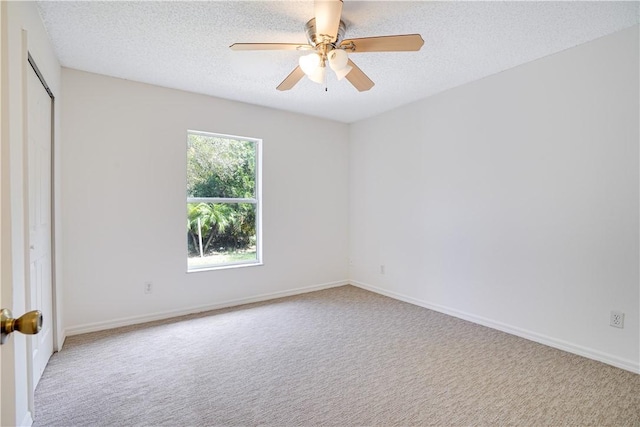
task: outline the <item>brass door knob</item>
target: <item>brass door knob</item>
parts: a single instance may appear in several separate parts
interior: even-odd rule
[[[6,309],[2,309],[0,312],[0,327],[1,329],[0,344],[4,344],[8,335],[15,331],[30,335],[37,334],[42,329],[43,319],[42,312],[38,310],[34,310],[26,313],[17,319],[14,319],[10,310]]]

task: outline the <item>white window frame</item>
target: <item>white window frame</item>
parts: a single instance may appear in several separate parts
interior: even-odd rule
[[[263,265],[262,256],[262,206],[261,202],[262,190],[262,139],[194,130],[187,130],[187,135],[199,135],[209,137],[213,137],[243,141],[248,141],[254,143],[256,156],[255,175],[255,198],[230,198],[208,197],[186,197],[186,204],[193,203],[247,203],[256,205],[256,260],[248,261],[241,261],[230,263],[189,267],[188,262],[188,245],[187,248],[187,273],[233,268]]]

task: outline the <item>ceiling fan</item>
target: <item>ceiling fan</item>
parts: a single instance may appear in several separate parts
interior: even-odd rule
[[[284,91],[292,89],[306,74],[310,80],[321,84],[325,81],[327,64],[336,74],[339,80],[345,78],[359,91],[366,91],[374,87],[374,82],[348,58],[348,53],[403,51],[419,51],[424,42],[420,34],[413,34],[371,37],[352,39],[344,39],[346,25],[341,19],[343,0],[315,0],[314,5],[315,17],[308,21],[305,26],[308,44],[274,43],[235,43],[230,46],[233,51],[250,50],[288,50],[311,51],[311,53],[300,57],[298,66],[277,86],[277,90]]]

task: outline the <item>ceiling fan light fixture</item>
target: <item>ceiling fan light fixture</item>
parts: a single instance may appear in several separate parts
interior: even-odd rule
[[[348,63],[348,56],[347,52],[341,49],[334,49],[329,52],[328,57],[330,67],[336,72],[346,67]]]
[[[299,59],[299,64],[304,73],[308,76],[310,76],[320,68],[321,62],[321,58],[319,54],[314,52],[310,54],[301,56]]]
[[[334,70],[338,80],[341,80],[349,74],[353,68],[349,65],[346,65],[346,66],[338,70]]]
[[[320,84],[324,83],[326,75],[326,67],[322,66],[318,66],[311,74],[308,74],[308,78],[312,81],[316,83]]]
[[[329,52],[328,57],[329,64],[331,68],[335,73],[339,81],[341,80],[353,69],[348,63],[349,60],[347,52],[341,49],[335,49]]]

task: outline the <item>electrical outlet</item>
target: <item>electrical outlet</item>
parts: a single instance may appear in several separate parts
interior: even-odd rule
[[[610,316],[610,326],[619,328],[623,328],[624,326],[624,313],[619,311],[611,311]]]
[[[385,265],[380,265],[380,274],[383,275],[385,274]]]
[[[153,287],[152,282],[146,282],[144,285],[144,293],[147,294],[151,294],[153,290]]]

